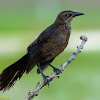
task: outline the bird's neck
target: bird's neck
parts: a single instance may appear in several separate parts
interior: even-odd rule
[[[71,26],[70,23],[65,24],[67,23],[55,23],[57,22],[53,23],[60,28],[66,31],[71,30]]]
[[[66,23],[68,24],[65,24],[67,30],[71,30],[71,26],[70,23]]]
[[[56,25],[61,26],[59,27],[63,26],[67,28],[71,28],[70,21],[65,22],[65,20],[64,22],[61,18],[57,18],[54,23]]]

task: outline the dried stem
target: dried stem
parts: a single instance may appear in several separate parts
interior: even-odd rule
[[[87,38],[84,34],[83,36],[80,36],[80,38],[82,41],[82,42],[78,47],[77,45],[77,50],[74,52],[73,52],[72,56],[68,58],[66,62],[59,67],[60,70],[63,71],[64,71],[64,68],[67,67],[68,64],[71,63],[72,59],[73,61],[79,52],[80,53],[82,51],[83,47],[87,40]],[[36,96],[38,96],[39,90],[45,86],[44,81],[44,80],[40,81],[39,81],[35,89],[30,91],[29,92],[27,98],[24,100],[31,100]],[[48,78],[47,78],[49,82],[53,80],[55,78],[61,76],[59,75],[60,73],[57,75],[56,72],[54,72],[50,75],[49,76]]]

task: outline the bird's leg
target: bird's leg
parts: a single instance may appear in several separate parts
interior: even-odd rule
[[[53,68],[54,72],[56,72],[57,75],[63,72],[58,68],[56,68],[50,64],[49,65]]]
[[[46,78],[50,76],[45,76],[42,71],[39,65],[38,67],[39,69],[41,74],[42,74],[44,81],[45,86],[47,83],[49,86],[49,82],[48,79]]]

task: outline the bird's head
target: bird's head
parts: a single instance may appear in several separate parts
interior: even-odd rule
[[[84,13],[77,12],[71,11],[64,11],[60,13],[59,13],[56,19],[55,23],[62,24],[70,24],[70,23],[74,17],[82,15],[84,15]]]

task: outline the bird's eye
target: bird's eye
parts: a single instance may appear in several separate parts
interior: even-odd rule
[[[67,13],[66,16],[69,17],[72,15],[69,13]]]

